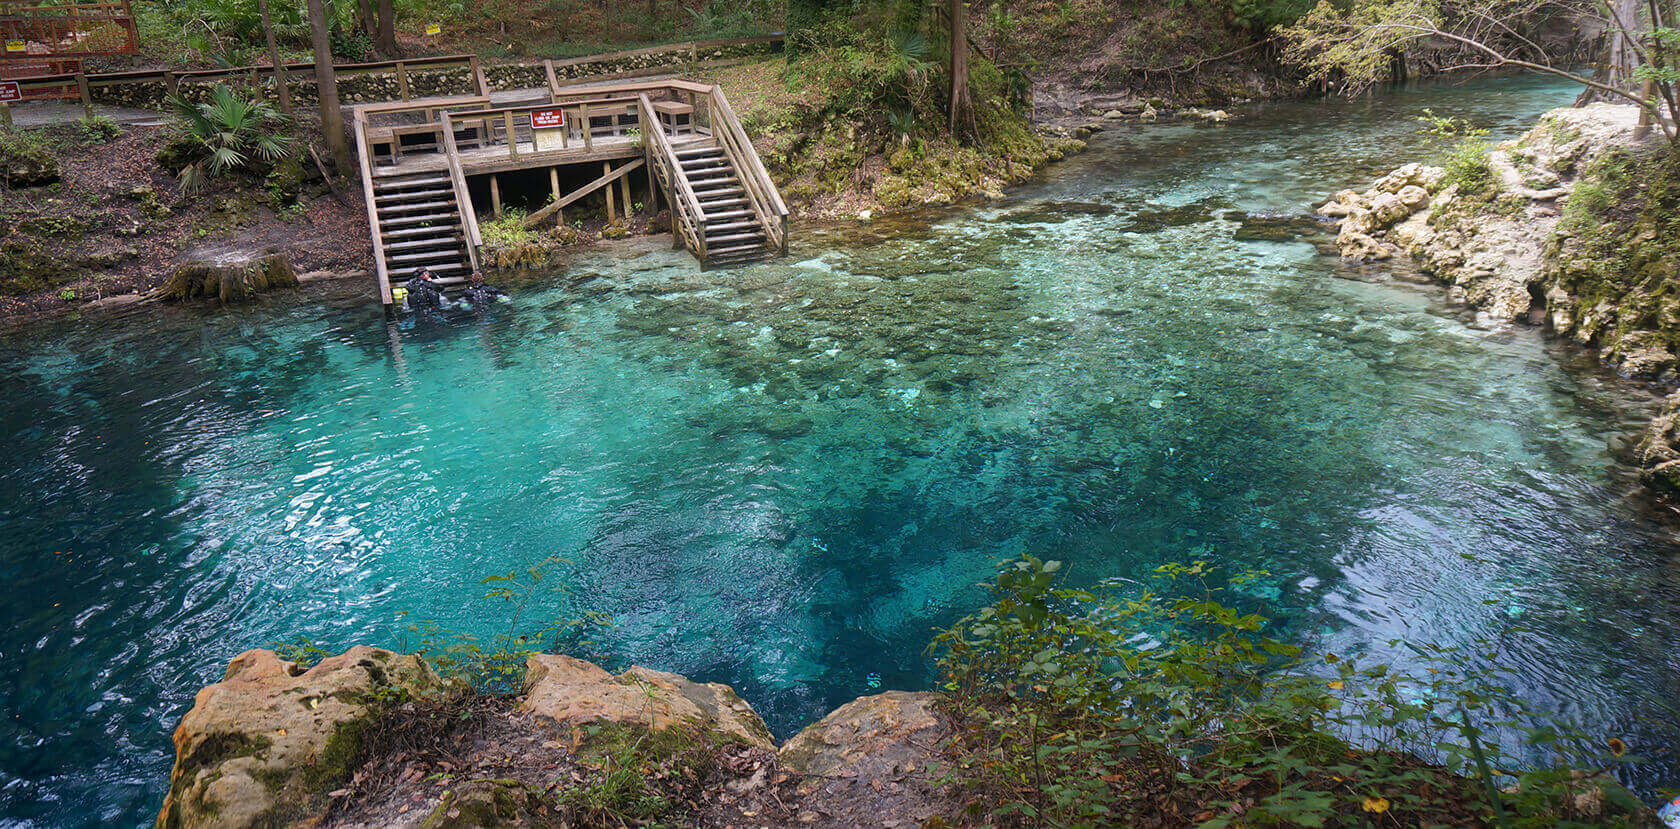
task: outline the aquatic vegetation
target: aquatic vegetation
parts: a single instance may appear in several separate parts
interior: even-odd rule
[[[1219,573],[1202,563],[1161,565],[1144,583],[1076,589],[1055,586],[1062,563],[1029,557],[1002,565],[993,585],[994,601],[940,634],[934,643],[951,712],[963,726],[952,778],[975,793],[974,814],[1051,826],[1132,825],[1151,817],[1208,826],[1271,824],[1310,826],[1357,821],[1373,812],[1403,824],[1457,823],[1547,825],[1562,821],[1644,826],[1645,806],[1608,776],[1587,770],[1614,767],[1626,750],[1621,741],[1597,739],[1537,713],[1497,685],[1465,672],[1455,649],[1408,644],[1430,664],[1427,673],[1408,677],[1382,664],[1360,665],[1333,652],[1313,654],[1267,635],[1268,619],[1233,605],[1252,604],[1241,594],[1265,573]],[[1548,755],[1540,765],[1504,756],[1492,736],[1501,728],[1519,728]]]

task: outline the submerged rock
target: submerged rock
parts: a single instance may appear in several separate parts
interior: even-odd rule
[[[439,679],[419,657],[359,645],[305,670],[267,650],[246,651],[231,662],[222,681],[203,688],[173,734],[176,756],[168,793],[157,818],[158,827],[281,825],[309,822],[325,810],[325,794],[349,775],[360,745],[362,725],[384,704],[442,686]]]

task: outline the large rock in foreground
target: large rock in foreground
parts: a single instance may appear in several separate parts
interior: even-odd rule
[[[958,793],[936,783],[950,763],[943,750],[951,734],[950,723],[935,709],[941,697],[935,693],[891,691],[850,701],[793,737],[778,751],[782,767],[808,776],[799,785],[805,822],[829,822],[839,825],[870,825],[890,815],[915,826],[936,816],[950,818],[960,813],[962,805]]]
[[[579,725],[594,722],[630,723],[660,729],[679,727],[727,735],[772,751],[776,747],[771,733],[753,709],[728,686],[717,683],[696,683],[680,675],[635,666],[616,677],[595,664],[563,655],[539,654],[529,658],[525,680],[527,692],[520,709],[565,724]]]
[[[361,726],[384,703],[442,685],[421,658],[360,645],[305,670],[267,650],[250,650],[232,660],[222,681],[203,688],[173,735],[176,757],[170,788],[157,820],[158,827],[230,827],[300,823],[323,811],[325,793],[349,775],[360,748]]]

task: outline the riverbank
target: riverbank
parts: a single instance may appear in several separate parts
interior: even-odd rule
[[[1680,266],[1668,228],[1680,203],[1675,191],[1680,164],[1656,128],[1641,137],[1636,106],[1601,104],[1550,111],[1521,137],[1490,146],[1474,136],[1456,139],[1444,166],[1408,165],[1385,175],[1364,192],[1341,191],[1318,210],[1338,220],[1337,247],[1344,258],[1358,263],[1405,255],[1427,276],[1447,286],[1449,299],[1472,308],[1489,321],[1531,325],[1590,349],[1627,379],[1672,393],[1680,366],[1680,315],[1670,294]],[[1640,440],[1623,452],[1649,486],[1667,493],[1680,493],[1680,394],[1672,394]]]

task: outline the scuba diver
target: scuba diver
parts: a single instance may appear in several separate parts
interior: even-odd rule
[[[416,312],[440,309],[445,306],[446,300],[436,283],[438,278],[428,268],[422,267],[415,275],[404,284],[407,296],[407,302],[410,310]]]
[[[492,303],[510,301],[510,297],[502,290],[486,283],[485,278],[481,271],[474,270],[469,277],[469,286],[465,292],[464,299],[473,309],[481,311],[489,307]]]

